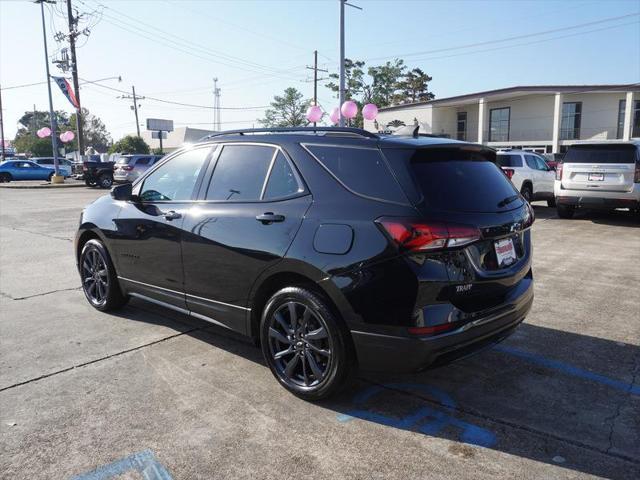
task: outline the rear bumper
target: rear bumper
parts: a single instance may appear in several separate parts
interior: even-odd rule
[[[636,182],[630,191],[599,191],[595,189],[587,190],[572,190],[562,189],[560,181],[555,181],[554,192],[557,204],[578,207],[593,209],[603,209],[626,208],[636,209],[640,207],[640,184]]]
[[[423,337],[396,336],[356,330],[351,331],[360,367],[365,370],[404,372],[415,372],[429,367],[448,363],[488,347],[507,338],[524,319],[530,310],[533,302],[533,280],[529,277],[521,282],[519,286],[501,306],[492,309],[476,319],[465,324],[453,331],[433,336]]]

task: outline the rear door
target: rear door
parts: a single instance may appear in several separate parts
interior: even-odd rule
[[[183,251],[186,299],[189,310],[241,333],[246,333],[247,303],[250,290],[260,273],[283,258],[293,239],[311,202],[311,197],[290,159],[280,147],[267,144],[226,144],[219,148],[217,161],[211,164],[209,173],[202,185],[199,203],[186,213],[184,222]]]
[[[584,145],[574,145],[569,148],[562,161],[562,188],[566,190],[596,190],[613,192],[618,191],[630,191],[633,187],[636,160],[638,162],[638,149],[632,144],[586,144]]]

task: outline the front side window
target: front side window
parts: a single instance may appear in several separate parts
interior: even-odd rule
[[[139,196],[142,201],[152,202],[159,201],[183,201],[191,199],[196,182],[211,148],[197,148],[180,153],[154,171],[145,179]]]
[[[563,102],[560,138],[562,140],[576,140],[580,138],[581,110],[582,102]]]
[[[467,112],[457,112],[457,139],[464,141],[466,140],[467,128]]]
[[[305,147],[328,172],[350,191],[374,199],[406,204],[407,200],[400,186],[387,166],[380,151],[374,148],[358,148],[334,146],[307,145]]]
[[[489,139],[490,142],[494,142],[509,141],[510,117],[510,106],[505,108],[491,109],[490,114]]]
[[[216,164],[206,195],[206,200],[229,201],[260,201],[267,174],[272,161],[277,151],[274,147],[268,146],[246,145],[224,145]]]

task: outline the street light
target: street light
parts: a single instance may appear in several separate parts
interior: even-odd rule
[[[52,183],[64,183],[64,177],[59,175],[58,149],[57,140],[57,128],[55,116],[53,108],[52,95],[50,80],[48,51],[46,33],[46,29],[43,3],[55,3],[55,0],[35,0],[34,3],[39,3],[41,7],[41,14],[43,37],[47,84],[48,90],[50,121],[51,137],[54,160],[54,175],[52,178]]]

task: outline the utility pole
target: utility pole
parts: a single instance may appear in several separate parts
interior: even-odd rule
[[[78,141],[78,155],[82,155],[84,152],[84,136],[82,118],[82,112],[78,76],[78,70],[76,52],[76,39],[79,33],[76,31],[78,18],[73,16],[71,0],[67,0],[67,7],[69,30],[69,40],[71,56],[71,69],[73,80],[73,85],[78,106],[76,110],[76,118]]]
[[[214,97],[214,118],[213,127],[214,131],[221,131],[221,125],[220,102],[220,96],[221,90],[217,87],[218,77],[213,78],[214,84],[214,91],[213,89]]]
[[[317,61],[318,54],[317,50],[314,50],[314,66],[312,67],[307,66],[306,68],[314,71],[314,77],[313,81],[314,85],[314,90],[313,99],[314,105],[318,105],[317,99],[317,95],[318,71],[325,72],[329,71],[325,69],[319,69]],[[316,127],[316,121],[312,124]]]
[[[123,95],[118,98],[125,99],[133,99],[133,105],[130,109],[134,110],[136,123],[137,135],[140,138],[140,128],[138,114],[138,105],[137,101],[146,98],[143,96],[136,96],[135,87],[136,86],[132,86],[132,95]]]
[[[340,61],[339,96],[339,127],[345,127],[345,120],[341,111],[341,107],[345,100],[345,26],[344,9],[345,5],[361,10],[361,7],[347,3],[347,0],[339,0],[340,4]]]
[[[58,154],[57,135],[57,124],[53,107],[49,68],[49,60],[47,44],[46,29],[43,3],[55,3],[55,0],[36,0],[36,3],[39,3],[41,7],[41,14],[43,37],[44,51],[46,71],[46,80],[48,91],[51,137],[54,160],[54,177],[60,177],[59,172]]]
[[[0,149],[1,147],[0,154],[0,161],[5,161],[5,145],[4,130],[3,115],[2,104],[2,100],[1,87],[0,89]]]

